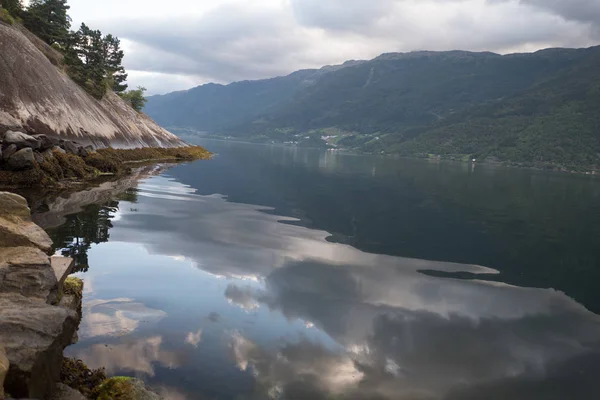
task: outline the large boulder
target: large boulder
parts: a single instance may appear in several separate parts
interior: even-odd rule
[[[0,192],[0,247],[34,246],[47,253],[51,252],[52,245],[52,241],[46,232],[41,228],[32,222],[29,208],[25,199],[18,195],[6,192]]]
[[[78,155],[79,153],[79,146],[75,143],[71,141],[64,141],[61,145],[61,146],[66,152],[71,154]]]
[[[26,398],[45,399],[49,397],[55,389],[55,383],[59,380],[64,348],[70,344],[77,327],[78,318],[76,312],[60,307],[52,306],[39,301],[14,294],[0,294],[0,342],[4,345],[10,365],[4,386],[7,392],[16,398]]]
[[[35,149],[39,149],[41,145],[40,141],[36,137],[21,132],[13,131],[8,130],[5,134],[3,140],[4,146],[7,146],[11,144],[15,144],[18,149],[29,148]]]
[[[7,169],[15,171],[31,169],[35,167],[35,157],[32,148],[23,148],[11,156],[7,159],[6,164]]]
[[[39,249],[32,247],[10,247],[8,248],[0,248],[0,294],[6,294],[8,293],[17,294],[46,303],[53,303],[57,301],[60,286],[62,277],[57,276],[48,256]]]
[[[3,391],[4,383],[5,379],[9,369],[9,361],[6,355],[6,353],[4,348],[0,343],[0,399],[4,399],[4,389]]]
[[[40,144],[39,151],[42,152],[46,150],[50,149],[55,146],[59,145],[60,141],[61,140],[50,137],[49,136],[40,134],[41,135],[32,135]]]

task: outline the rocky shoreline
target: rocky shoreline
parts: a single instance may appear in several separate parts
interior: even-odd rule
[[[74,266],[73,260],[66,257],[50,255],[53,242],[43,229],[34,223],[26,200],[21,196],[7,192],[0,192],[0,398],[72,400],[96,398],[102,394],[103,398],[140,399],[161,399],[157,395],[145,389],[143,383],[127,378],[114,378],[103,381],[95,390],[96,395],[87,397],[78,391],[60,382],[63,365],[63,350],[77,340],[77,331],[81,318],[83,281],[68,277]],[[115,397],[105,392],[109,390],[120,390],[119,395]],[[77,371],[85,375],[88,371]]]

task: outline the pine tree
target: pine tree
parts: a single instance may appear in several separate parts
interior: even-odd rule
[[[67,13],[70,8],[66,0],[31,0],[30,4],[24,16],[24,26],[47,43],[51,45],[55,43],[64,45],[68,38],[71,19]]]
[[[114,92],[121,93],[127,89],[128,85],[124,83],[127,79],[127,74],[122,64],[124,53],[120,48],[120,42],[119,38],[115,37],[109,34],[103,38],[105,47],[104,52],[106,62],[107,76],[111,88]]]
[[[19,17],[23,11],[23,7],[22,2],[21,0],[0,0],[1,7],[5,9],[14,17]]]

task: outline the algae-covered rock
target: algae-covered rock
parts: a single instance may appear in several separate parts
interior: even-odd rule
[[[146,388],[143,381],[126,377],[113,377],[104,382],[97,390],[97,400],[162,400],[162,397]]]
[[[82,393],[89,398],[95,398],[94,391],[98,389],[102,383],[106,381],[107,377],[103,369],[93,370],[90,369],[80,360],[64,357],[62,363],[60,373],[60,381],[66,385]]]

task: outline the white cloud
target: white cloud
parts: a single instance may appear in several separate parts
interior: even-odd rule
[[[600,24],[600,11],[595,0],[412,0],[198,0],[173,0],[168,3],[142,0],[91,2],[84,0],[71,0],[71,13],[75,27],[83,22],[121,37],[127,44],[126,66],[131,72],[132,86],[144,85],[153,93],[177,90],[208,82],[229,82],[237,80],[265,78],[289,73],[302,68],[315,68],[328,64],[337,64],[349,59],[368,59],[385,52],[420,50],[487,50],[499,52],[529,51],[547,47],[582,47],[595,44]]]

